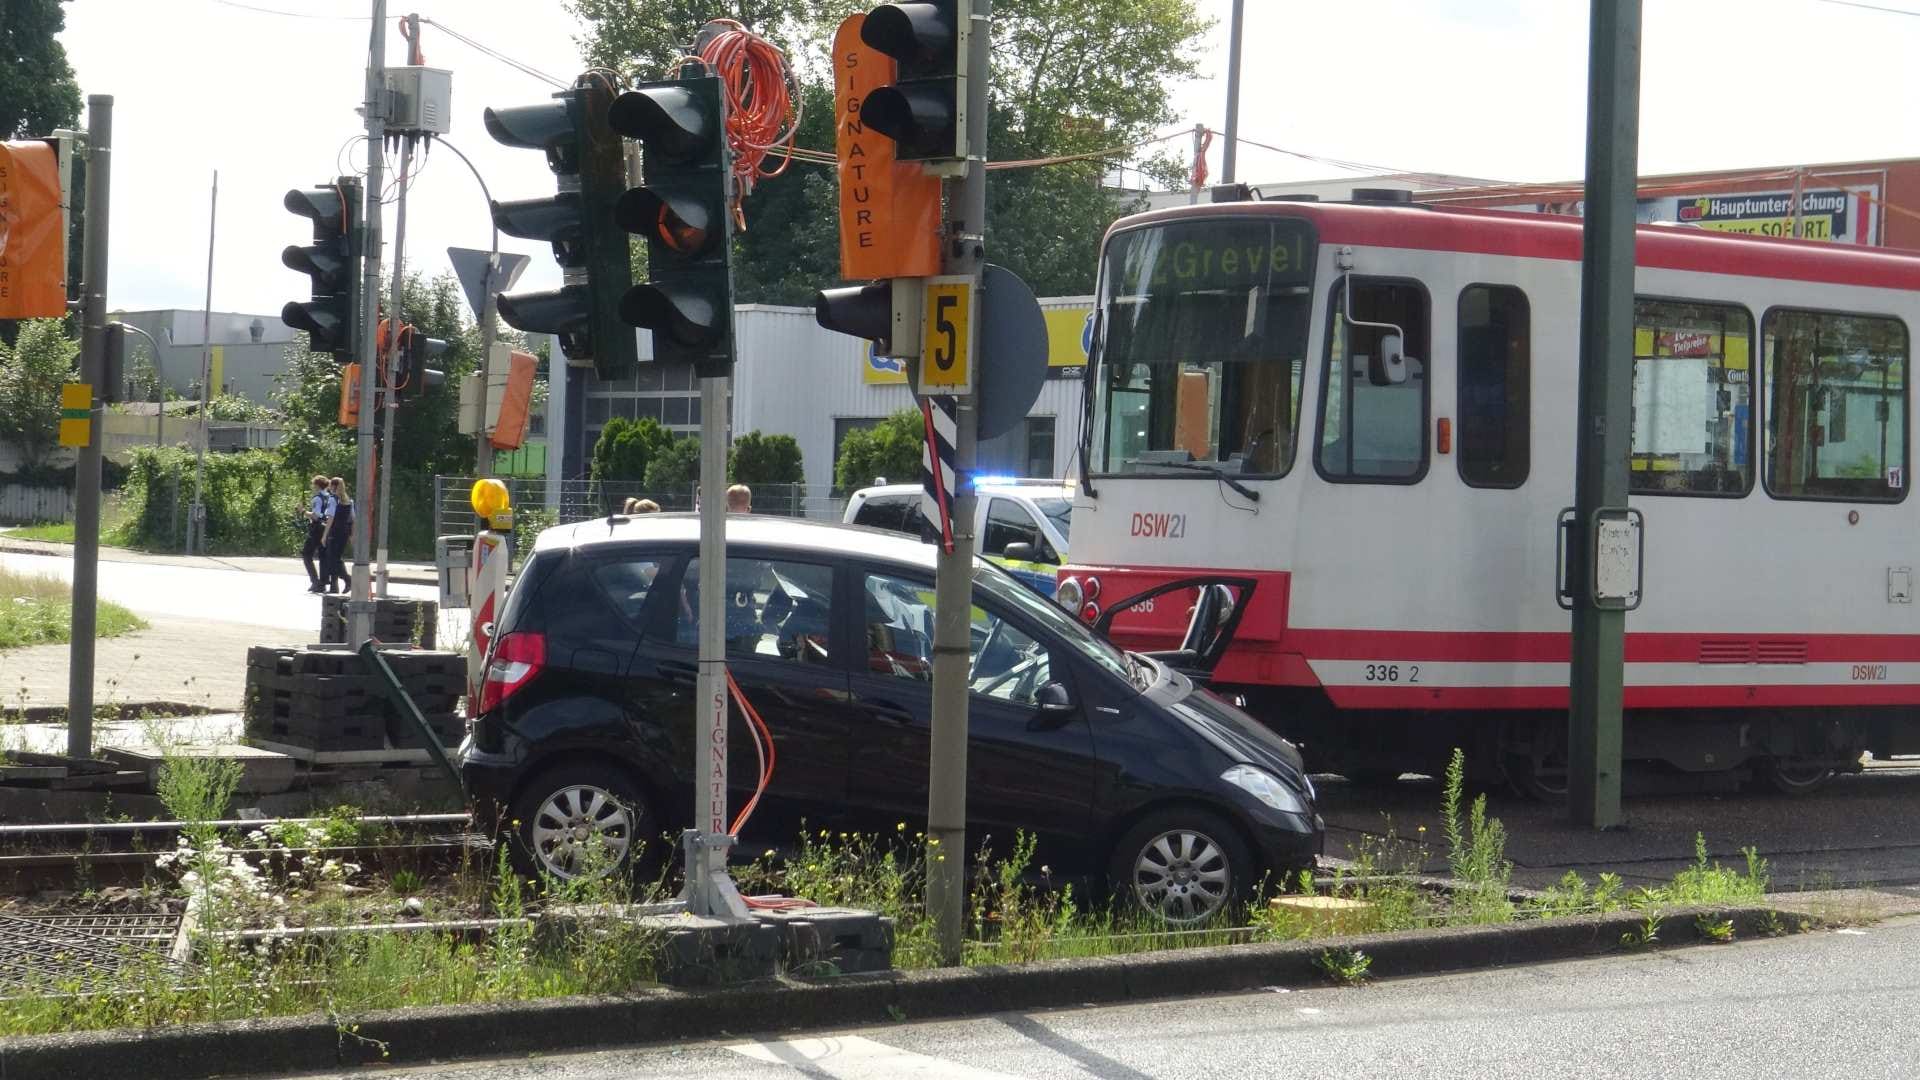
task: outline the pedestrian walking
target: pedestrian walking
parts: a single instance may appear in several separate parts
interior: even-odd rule
[[[333,477],[328,488],[335,505],[325,545],[328,570],[325,592],[336,592],[335,581],[339,584],[338,591],[343,593],[351,590],[351,581],[344,564],[344,553],[353,530],[355,506],[348,493],[344,477]]]
[[[312,479],[312,495],[307,513],[307,535],[302,551],[303,563],[310,579],[309,593],[319,593],[323,591],[322,573],[327,569],[325,542],[327,523],[333,513],[333,501],[328,477],[316,474]]]

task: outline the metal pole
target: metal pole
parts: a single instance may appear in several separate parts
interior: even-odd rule
[[[976,415],[974,398],[964,396],[957,401],[955,452],[956,489],[951,500],[952,551],[942,551],[937,559],[933,659],[933,708],[929,766],[928,825],[928,910],[933,921],[941,963],[951,966],[961,963],[965,921],[966,793],[975,496],[972,477],[976,463]],[[974,0],[968,62],[968,163],[963,177],[949,182],[943,274],[972,274],[977,284],[985,259],[988,58],[991,46],[990,0]]]
[[[160,351],[157,342],[152,335],[135,325],[123,322],[116,324],[126,331],[136,334],[146,341],[149,349],[153,356],[153,369],[162,408],[158,410],[156,422],[156,448],[164,446],[164,420],[165,386],[163,378]]]
[[[210,324],[217,211],[218,172],[214,170],[210,198],[209,237],[206,286],[203,313],[203,339],[200,383],[201,387],[199,418],[199,445],[197,450],[194,493],[189,516],[185,555],[205,552],[205,509],[203,499],[205,458],[209,436],[208,417],[212,395],[211,338]]]
[[[383,162],[387,100],[384,69],[386,0],[372,0],[372,19],[364,105],[368,153],[363,240],[364,264],[359,353],[361,376],[355,489],[365,495],[373,490],[375,479],[374,440],[377,333],[380,282],[382,202],[384,187]],[[353,583],[349,605],[348,643],[357,645],[371,636],[373,608],[369,559],[372,545],[371,519],[366,513],[355,514]]]
[[[401,328],[404,324],[402,309],[404,246],[407,220],[407,186],[414,141],[409,135],[401,147],[394,241],[391,300],[389,307],[388,352],[382,363],[382,381],[386,386],[382,436],[380,444],[380,488],[377,506],[377,597],[388,598],[388,543],[393,474],[395,466],[395,427],[399,396],[394,384],[393,369],[397,363]],[[413,378],[425,378],[422,373],[413,373]],[[409,22],[415,22],[418,16],[409,16]]]
[[[1240,83],[1244,0],[1233,0],[1230,23],[1227,102],[1225,128],[1225,145],[1223,151],[1222,182],[1228,184],[1236,182],[1237,145],[1239,122]]]
[[[1571,536],[1570,580],[1574,594],[1568,767],[1570,812],[1573,824],[1596,828],[1616,827],[1621,821],[1622,696],[1625,612],[1598,608],[1593,602],[1591,538],[1597,513],[1603,508],[1624,508],[1628,502],[1631,399],[1641,12],[1640,0],[1593,0],[1591,7],[1587,163],[1583,236],[1580,372],[1576,438],[1575,524]]]
[[[497,335],[497,276],[499,267],[498,248],[498,233],[495,229],[493,249],[490,253],[483,289],[483,303],[480,321],[481,347],[479,369],[484,377],[489,373],[490,358]],[[474,473],[476,477],[488,477],[493,470],[493,450],[486,426],[483,407],[482,430],[476,434],[476,463]]]
[[[1206,130],[1204,124],[1196,123],[1193,130],[1193,162],[1190,172],[1189,206],[1199,203],[1200,188],[1199,182],[1199,170],[1204,148],[1204,142]]]
[[[75,541],[70,628],[68,728],[68,755],[77,758],[91,757],[97,602],[103,413],[99,383],[105,373],[106,319],[113,97],[109,95],[89,95],[88,160],[83,243],[83,262],[81,380],[92,387],[88,442],[78,450],[75,486]]]

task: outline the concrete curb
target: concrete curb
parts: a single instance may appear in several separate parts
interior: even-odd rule
[[[391,1010],[346,1018],[304,1017],[0,1039],[0,1079],[9,1080],[192,1080],[212,1076],[264,1076],[365,1064],[416,1064],[466,1058],[581,1051],[615,1046],[878,1024],[897,1018],[923,1020],[1244,991],[1270,986],[1299,988],[1326,985],[1316,961],[1330,948],[1366,952],[1374,978],[1406,977],[1598,956],[1621,950],[1623,935],[1639,935],[1647,917],[1624,912],[1529,923],[1368,935],[1314,942],[1197,948],[1125,956],[990,967],[847,976],[825,980],[780,980],[709,991],[649,990],[621,996]],[[1706,943],[1698,917],[1731,920],[1740,939],[1803,923],[1805,917],[1752,908],[1673,908],[1657,918],[1660,947]]]
[[[0,534],[0,553],[53,557],[72,558],[72,545],[51,541],[10,540],[4,534]],[[388,581],[393,583],[433,587],[438,584],[437,574],[433,570],[410,567],[400,568],[390,567]],[[136,564],[175,566],[192,566],[187,557],[156,554],[151,558],[119,558],[103,554],[102,561]],[[270,571],[229,567],[243,572],[266,573]],[[299,572],[297,565],[284,576],[298,576]],[[193,558],[219,559],[219,555]],[[136,557],[149,553],[133,552]]]

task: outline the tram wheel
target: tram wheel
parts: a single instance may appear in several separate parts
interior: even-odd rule
[[[1823,764],[1777,758],[1766,758],[1756,764],[1755,775],[1766,787],[1777,793],[1789,796],[1800,796],[1812,793],[1826,786],[1836,774],[1833,768]]]
[[[1568,769],[1564,755],[1543,753],[1536,751],[1515,751],[1508,754],[1505,761],[1508,782],[1519,796],[1543,802],[1564,802],[1568,796]]]

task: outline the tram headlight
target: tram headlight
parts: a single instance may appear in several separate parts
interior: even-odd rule
[[[1077,578],[1069,576],[1063,579],[1057,584],[1055,597],[1057,604],[1065,610],[1071,612],[1076,611],[1086,598],[1081,583]]]

